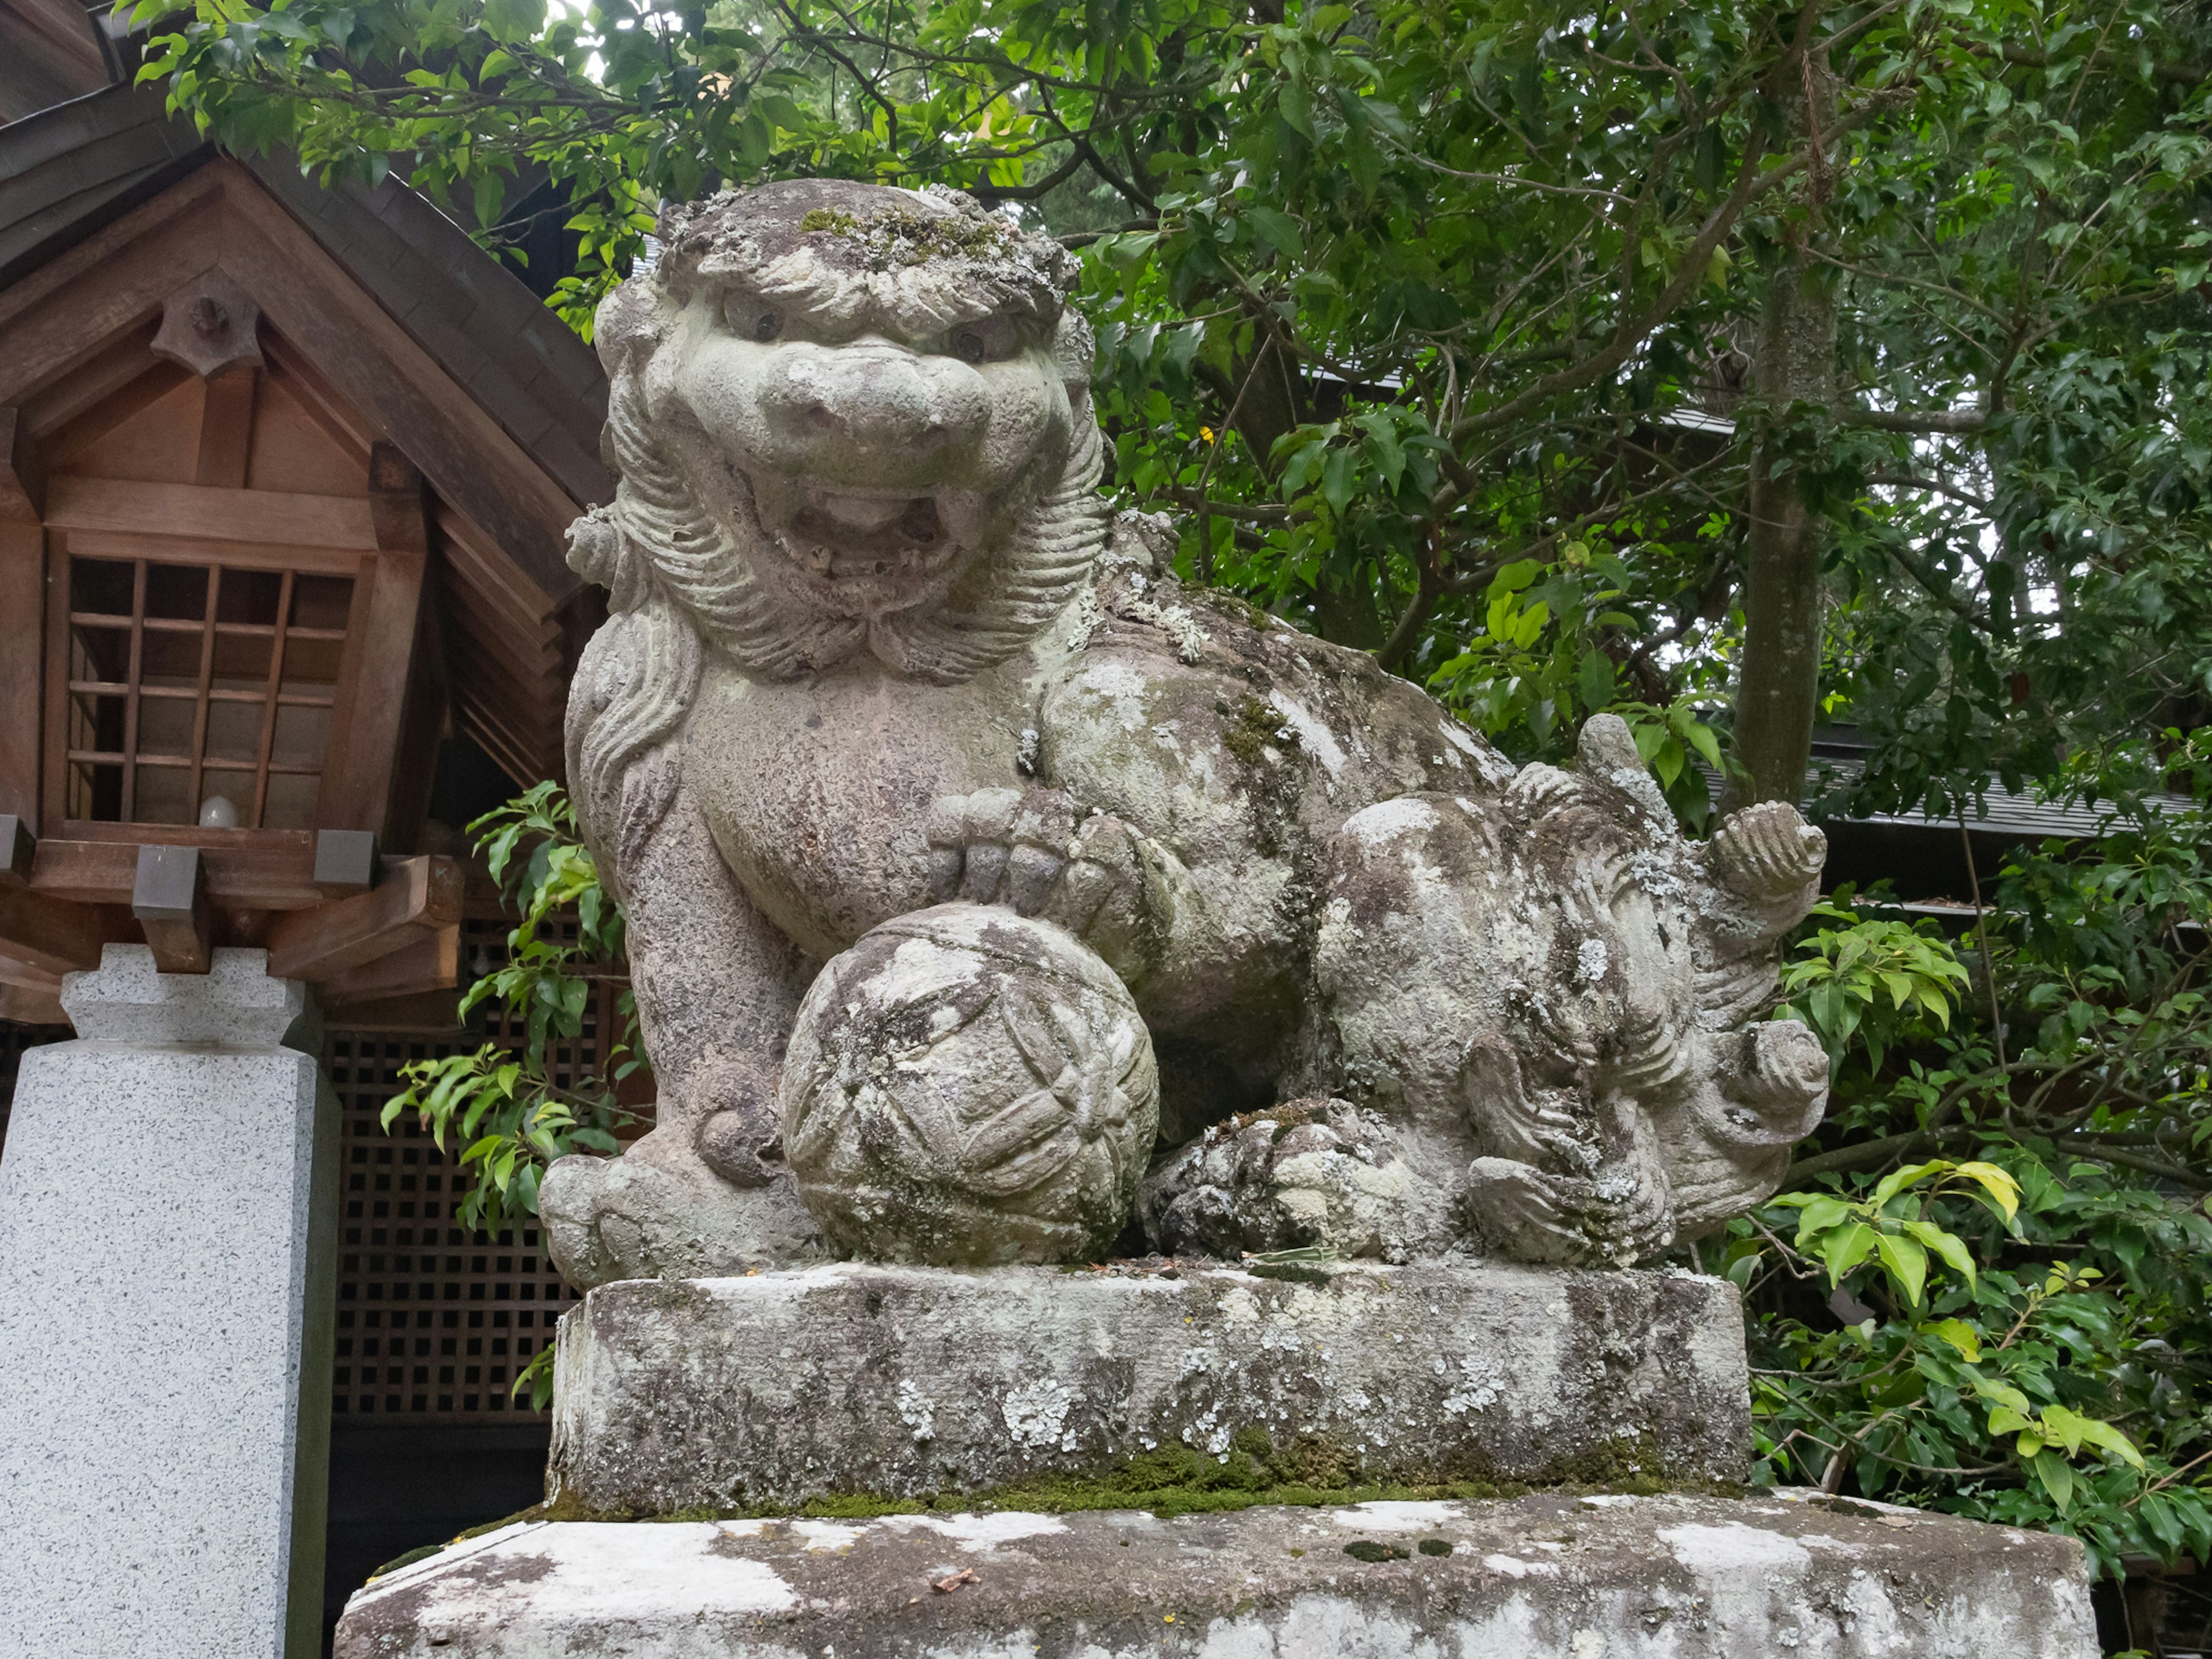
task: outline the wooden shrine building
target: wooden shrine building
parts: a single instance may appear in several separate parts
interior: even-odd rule
[[[454,991],[501,957],[512,922],[466,863],[462,824],[523,786],[562,775],[561,720],[575,655],[604,611],[562,562],[567,525],[612,487],[596,454],[606,391],[595,356],[518,276],[429,203],[399,185],[321,187],[286,159],[223,156],[128,82],[132,66],[102,15],[62,0],[0,0],[0,1144],[18,1055],[70,1035],[56,998],[63,972],[96,965],[106,943],[149,944],[162,964],[187,972],[226,944],[266,947],[274,974],[313,981],[327,1016],[322,1063],[339,1105],[340,1202],[330,1469],[329,1611],[380,1560],[529,1502],[543,1468],[547,1431],[508,1391],[573,1293],[544,1259],[534,1229],[490,1238],[455,1224],[461,1172],[416,1126],[378,1121],[406,1061],[507,1036],[496,1017],[458,1029]],[[554,1056],[557,1077],[594,1067],[601,1024],[589,1015],[582,1040]]]
[[[557,775],[566,675],[599,613],[562,560],[566,526],[611,485],[595,453],[605,388],[593,354],[512,274],[426,202],[401,187],[324,190],[285,162],[219,156],[149,93],[118,85],[0,126],[0,1017],[53,1021],[60,974],[96,964],[103,943],[144,940],[166,968],[192,972],[213,945],[266,945],[276,975],[310,981],[331,1010],[453,987],[457,980],[460,890],[450,834],[426,823],[442,741],[454,735],[520,784]]]

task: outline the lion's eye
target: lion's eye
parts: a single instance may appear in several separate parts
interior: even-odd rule
[[[951,342],[956,355],[969,363],[981,363],[988,354],[988,343],[981,333],[973,329],[963,329],[956,333]]]
[[[751,325],[752,337],[757,341],[765,343],[775,339],[781,331],[782,324],[780,316],[773,312],[762,312],[757,315]]]

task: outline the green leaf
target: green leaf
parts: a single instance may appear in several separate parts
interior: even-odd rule
[[[1901,1168],[1884,1178],[1871,1194],[1870,1202],[1878,1209],[1900,1192],[1917,1183],[1930,1175],[1948,1171],[1954,1167],[1947,1160],[1937,1159]]]
[[[1594,711],[1602,709],[1613,702],[1616,693],[1614,665],[1603,652],[1593,647],[1583,653],[1577,670],[1577,690],[1585,707]]]
[[[1828,1269],[1832,1287],[1875,1250],[1879,1236],[1874,1229],[1861,1222],[1852,1222],[1829,1233],[1821,1243],[1821,1256]]]
[[[1954,1270],[1963,1277],[1971,1289],[1976,1284],[1977,1267],[1971,1252],[1964,1242],[1956,1236],[1932,1224],[1906,1218],[1899,1224],[1906,1233],[1938,1255]]]
[[[1910,1237],[1884,1233],[1876,1234],[1876,1249],[1886,1273],[1910,1304],[1917,1306],[1921,1303],[1927,1270],[1927,1253],[1918,1243]]]
[[[1303,242],[1297,222],[1287,215],[1270,208],[1253,206],[1243,209],[1243,216],[1260,237],[1287,260],[1296,261],[1303,256]]]
[[[1972,1326],[1960,1319],[1948,1318],[1918,1327],[1925,1333],[1939,1337],[1958,1351],[1969,1364],[1978,1364],[1981,1358],[1980,1334]],[[1992,1419],[1990,1433],[2002,1432]],[[2025,1426],[2025,1419],[2021,1422],[2011,1426]]]
[[[2019,1206],[2020,1188],[2014,1177],[2002,1167],[1982,1161],[1970,1161],[1958,1165],[1955,1173],[1978,1182],[1999,1205],[2008,1220],[2014,1217]]]
[[[2065,1460],[2056,1453],[2046,1449],[2037,1449],[2030,1455],[2033,1472],[2059,1510],[2063,1513],[2069,1508],[2074,1491],[2074,1474]]]

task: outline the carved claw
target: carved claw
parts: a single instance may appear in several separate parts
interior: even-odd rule
[[[1530,1096],[1518,1060],[1511,1048],[1500,1042],[1481,1043],[1468,1054],[1463,1077],[1463,1097],[1483,1148],[1498,1157],[1530,1164],[1551,1164],[1586,1170],[1594,1166],[1596,1154],[1591,1140],[1591,1128],[1548,1095]]]
[[[1548,1174],[1529,1165],[1499,1158],[1482,1158],[1472,1164],[1462,1201],[1466,1217],[1493,1251],[1509,1259],[1542,1264],[1577,1265],[1596,1262],[1626,1265],[1671,1243],[1674,1226],[1665,1186],[1625,1170],[1594,1179]]]
[[[1816,1128],[1825,1113],[1829,1079],[1829,1059],[1814,1033],[1796,1019],[1763,1022],[1725,1040],[1717,1059],[1715,1081],[1721,1101],[1717,1121],[1705,1125],[1717,1142],[1741,1146],[1773,1147],[1790,1146]]]
[[[1139,836],[1117,817],[1085,808],[1058,790],[996,788],[941,799],[933,808],[928,826],[933,893],[937,901],[997,904],[1060,925],[1093,945],[1125,977],[1137,968],[1133,957],[1163,907]]]
[[[1081,809],[1057,791],[994,788],[939,800],[933,808],[928,827],[933,897],[939,902],[958,900],[983,904],[1000,903],[1024,915],[1036,914],[1066,865],[1067,851]]]
[[[1710,866],[1715,881],[1729,891],[1763,905],[1803,897],[1807,904],[1826,860],[1826,843],[1823,832],[1806,823],[1794,805],[1778,801],[1757,804],[1729,816],[1715,833],[1709,845]]]

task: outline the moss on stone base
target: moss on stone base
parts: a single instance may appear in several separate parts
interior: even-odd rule
[[[1545,1491],[1653,1495],[1671,1491],[1717,1496],[1739,1495],[1742,1489],[1731,1484],[1671,1479],[1656,1448],[1647,1441],[1616,1441],[1551,1464],[1531,1479],[1500,1479],[1474,1468],[1379,1472],[1364,1468],[1357,1451],[1309,1437],[1279,1449],[1263,1427],[1249,1425],[1233,1434],[1227,1452],[1217,1455],[1176,1445],[1147,1452],[1106,1470],[1043,1475],[1000,1487],[900,1498],[865,1492],[825,1494],[799,1506],[703,1507],[655,1515],[593,1510],[565,1495],[491,1524],[495,1527],[526,1520],[637,1522],[797,1518],[862,1520],[892,1515],[1008,1510],[1059,1513],[1115,1509],[1149,1510],[1161,1516],[1241,1510],[1259,1505],[1321,1506],[1379,1500],[1497,1500]]]

